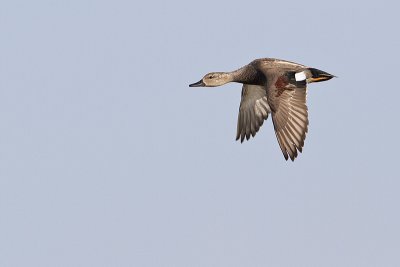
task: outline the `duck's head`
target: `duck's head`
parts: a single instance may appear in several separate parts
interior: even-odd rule
[[[231,75],[229,73],[219,72],[214,72],[206,74],[200,81],[189,85],[189,87],[213,87],[220,86],[232,81],[231,79]]]

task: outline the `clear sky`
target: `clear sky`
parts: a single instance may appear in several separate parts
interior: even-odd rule
[[[0,266],[288,266],[400,266],[400,212],[399,135],[399,49],[400,45],[398,4],[380,1],[336,1],[332,2],[248,1],[101,1],[87,0],[55,1],[16,1],[2,2],[0,15]],[[215,88],[189,88],[188,84],[198,81],[207,72],[233,70],[261,57],[273,57],[298,62],[334,74],[340,78],[309,86],[308,99],[310,126],[303,152],[294,163],[285,161],[277,143],[270,118],[255,138],[242,144],[235,140],[241,85],[233,84]]]

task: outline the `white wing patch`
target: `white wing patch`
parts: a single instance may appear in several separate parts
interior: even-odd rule
[[[295,80],[298,81],[302,81],[306,79],[306,75],[304,71],[301,71],[303,72],[295,73]]]

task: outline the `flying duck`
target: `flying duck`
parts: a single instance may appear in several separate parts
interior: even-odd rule
[[[296,63],[284,60],[269,58],[264,58],[255,60],[240,69],[230,72],[214,72],[206,74],[200,81],[189,85],[191,87],[211,87],[220,86],[230,82],[237,82],[243,84],[238,119],[236,140],[244,141],[252,136],[254,137],[271,112],[276,136],[285,159],[289,158],[293,161],[302,150],[308,129],[308,109],[306,103],[306,95],[307,91],[306,87],[308,83],[326,81],[336,76],[320,70]]]

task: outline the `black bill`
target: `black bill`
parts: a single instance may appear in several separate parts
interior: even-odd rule
[[[204,87],[205,85],[203,81],[204,80],[201,80],[197,82],[189,85],[189,87]]]

